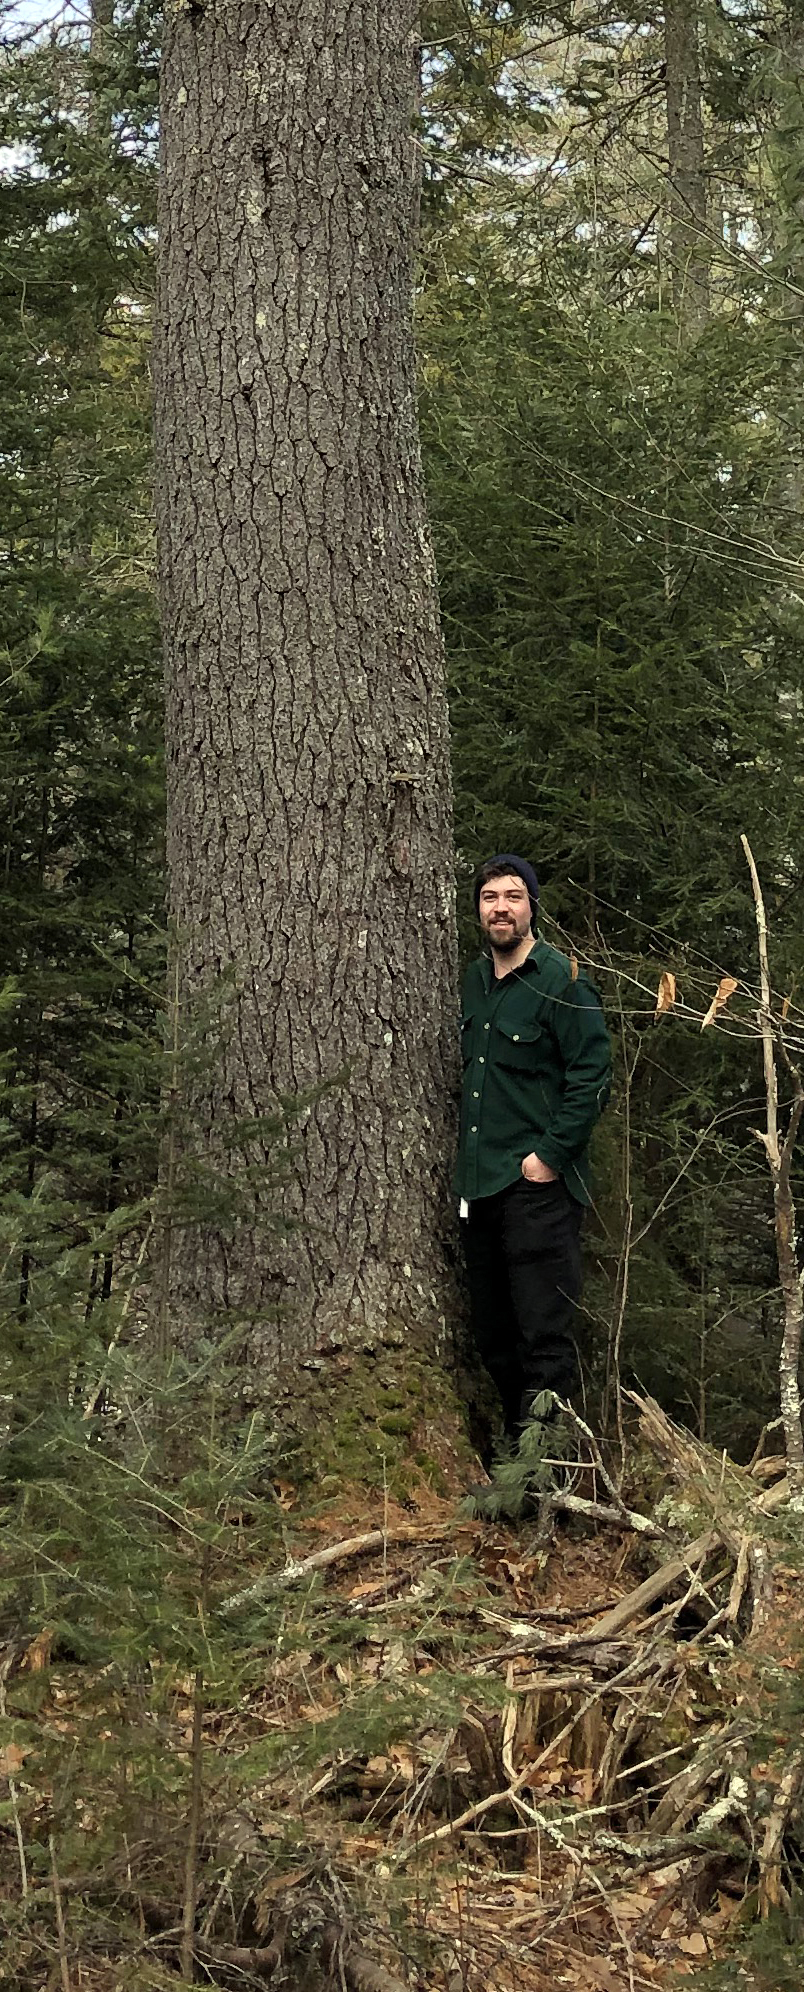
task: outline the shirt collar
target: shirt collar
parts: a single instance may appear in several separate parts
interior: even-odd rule
[[[520,977],[525,974],[539,974],[544,952],[545,944],[538,935],[530,952],[516,970],[510,971],[507,976],[500,978],[495,977],[493,960],[490,952],[482,954],[480,961],[487,993],[489,993],[496,982],[506,983],[514,977]]]

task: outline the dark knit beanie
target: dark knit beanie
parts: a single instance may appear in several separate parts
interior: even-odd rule
[[[513,854],[501,854],[485,862],[499,869],[500,876],[504,872],[519,876],[525,885],[534,911],[538,905],[539,891],[538,879],[535,870],[528,862]],[[474,887],[474,902],[476,914],[479,910],[479,902],[482,885],[486,882],[478,873]],[[485,865],[479,869],[485,871]]]

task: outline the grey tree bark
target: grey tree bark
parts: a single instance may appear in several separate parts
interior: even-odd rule
[[[697,0],[665,0],[665,49],[670,207],[670,236],[673,273],[673,302],[682,338],[694,339],[708,320],[710,305],[710,251],[707,185],[702,106],[699,21]]]
[[[256,1171],[255,1207],[249,1222],[173,1230],[171,1305],[184,1322],[241,1314],[251,1325],[252,1351],[269,1369],[330,1339],[383,1336],[391,1323],[437,1333],[451,1305],[446,1174],[452,1145],[455,960],[448,724],[435,573],[426,521],[416,416],[412,299],[418,160],[412,121],[418,53],[414,0],[168,0],[162,73],[160,254],[155,357],[157,506],[167,686],[168,854],[180,1008],[185,1019],[231,973],[232,993],[216,1057],[180,1079],[197,1157],[214,1173]],[[269,1133],[232,1146],[236,1128],[328,1083],[291,1133],[284,1212],[297,1229],[272,1229],[277,1142]]]

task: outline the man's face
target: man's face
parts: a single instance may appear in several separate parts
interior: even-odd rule
[[[481,928],[497,952],[512,952],[531,932],[531,907],[526,887],[519,877],[514,874],[491,879],[482,886],[479,898],[479,916]]]

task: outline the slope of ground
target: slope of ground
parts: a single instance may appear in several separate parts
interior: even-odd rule
[[[230,1680],[141,1674],[139,1708],[85,1663],[59,1653],[58,1632],[15,1652],[6,1666],[2,1889],[6,1982],[95,1992],[175,1985],[182,1972],[208,1984],[341,1987],[360,1992],[544,1992],[556,1986],[618,1992],[706,1974],[722,1956],[743,1984],[787,1992],[759,1966],[736,1965],[734,1941],[752,1922],[783,1917],[795,1895],[800,1829],[800,1665],[804,1642],[799,1523],[783,1508],[783,1462],[739,1472],[693,1446],[649,1402],[641,1407],[643,1440],[681,1488],[638,1528],[590,1449],[559,1504],[516,1528],[468,1521],[423,1479],[401,1504],[351,1487],[310,1513],[290,1483],[278,1483],[287,1553],[270,1572],[250,1566],[247,1541],[240,1588],[214,1600],[220,1622],[248,1624],[245,1659]],[[68,1752],[88,1765],[78,1833],[56,1842],[54,1771]]]

